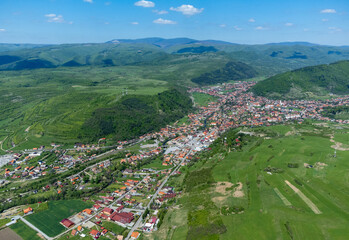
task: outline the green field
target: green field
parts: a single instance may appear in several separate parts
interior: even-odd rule
[[[22,221],[18,220],[17,223],[14,224],[9,227],[15,232],[24,240],[41,240],[41,239],[34,230],[29,227],[24,223]]]
[[[162,161],[163,162],[161,159],[157,159],[150,162],[150,163],[143,166],[143,168],[151,168],[156,170],[160,170],[172,168],[172,166],[170,165],[166,166],[162,165]]]
[[[307,124],[299,125],[263,127],[248,130],[266,135],[262,137],[242,135],[242,150],[228,139],[235,139],[237,132],[232,131],[226,134],[228,142],[226,146],[221,145],[218,141],[212,145],[212,150],[205,153],[200,153],[200,161],[189,168],[188,174],[183,184],[185,192],[178,200],[179,209],[170,210],[165,217],[164,222],[158,233],[147,237],[151,239],[279,239],[348,239],[349,231],[347,227],[349,223],[349,186],[347,169],[349,168],[349,151],[337,151],[337,156],[333,157],[334,150],[331,146],[330,135],[349,130],[344,126],[339,127],[333,125],[325,127]],[[306,199],[297,194],[286,184],[285,179],[300,190]],[[241,182],[243,196],[233,197],[239,182]],[[319,210],[321,214],[316,214],[305,201],[311,201]],[[305,168],[306,164],[310,164],[314,168]],[[178,221],[178,214],[182,217],[182,221]]]
[[[60,223],[60,221],[71,216],[72,215],[92,206],[92,204],[85,202],[81,200],[66,200],[62,201],[54,201],[48,203],[48,209],[35,214],[35,213],[26,217],[26,219],[48,235],[52,237],[64,231],[65,229]]]
[[[217,97],[202,93],[194,92],[193,95],[195,103],[199,106],[206,106],[210,103],[216,101],[218,99]]]

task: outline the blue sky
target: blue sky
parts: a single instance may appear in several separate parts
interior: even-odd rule
[[[201,40],[208,39],[223,40],[236,43],[255,44],[289,41],[305,41],[322,44],[335,45],[349,45],[349,0],[343,0],[209,0],[157,0],[151,1],[143,0],[0,0],[0,43],[65,43],[104,42],[112,39],[129,38],[160,37],[168,38],[181,37],[187,37]]]

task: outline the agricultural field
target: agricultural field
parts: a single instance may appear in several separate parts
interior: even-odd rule
[[[177,203],[170,208],[159,231],[152,235],[145,236],[149,239],[281,239],[348,239],[349,231],[347,227],[349,223],[349,187],[347,170],[349,166],[349,151],[336,150],[336,156],[334,146],[330,137],[348,131],[348,127],[333,124],[321,125],[309,123],[301,125],[296,124],[254,128],[243,130],[250,132],[251,136],[238,133],[239,129],[228,132],[222,137],[227,137],[227,143],[222,145],[219,139],[212,145],[212,150],[200,153],[196,163],[186,169],[187,175],[183,181],[184,193],[177,199]],[[240,136],[240,144],[233,143],[235,139]]]
[[[54,201],[48,203],[48,209],[38,212],[40,213],[35,213],[26,217],[26,219],[49,236],[55,236],[60,233],[66,229],[59,223],[62,219],[70,217],[72,215],[92,206],[93,204],[79,200],[64,200],[62,201]]]
[[[20,221],[16,221],[18,222],[14,224],[9,227],[15,232],[24,240],[41,240],[41,239],[34,230],[27,226],[26,224],[19,220]]]

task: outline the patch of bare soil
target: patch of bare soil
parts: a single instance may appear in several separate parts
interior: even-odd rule
[[[240,182],[239,182],[237,187],[235,187],[235,190],[233,194],[233,197],[239,198],[244,197],[244,194],[242,190],[243,184]]]
[[[0,239],[3,240],[22,240],[22,238],[18,235],[11,229],[7,227],[7,228],[4,229],[0,231]]]
[[[349,147],[345,147],[344,148],[343,143],[337,142],[334,140],[334,135],[331,135],[330,140],[330,142],[334,143],[335,145],[330,146],[334,149],[342,151],[349,151]]]
[[[226,189],[231,187],[234,185],[232,183],[228,182],[217,182],[215,187],[215,191],[218,193],[225,195],[229,192],[227,191],[226,190]]]

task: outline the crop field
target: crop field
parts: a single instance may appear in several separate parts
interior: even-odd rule
[[[24,240],[41,240],[41,239],[34,230],[27,226],[26,224],[19,220],[20,221],[16,221],[18,222],[14,224],[9,227],[15,232]]]
[[[26,217],[26,219],[48,235],[53,237],[60,233],[66,229],[60,224],[60,221],[71,216],[72,215],[92,206],[92,204],[78,200],[65,200],[63,201],[56,201],[48,203],[49,208],[36,214],[35,213]]]
[[[176,207],[165,216],[163,225],[158,233],[147,237],[151,239],[299,239],[348,239],[349,231],[347,227],[349,223],[349,186],[347,169],[349,168],[349,151],[337,151],[335,157],[330,137],[344,131],[348,131],[348,127],[335,125],[321,126],[311,124],[262,127],[245,130],[253,133],[254,136],[242,135],[242,146],[240,151],[238,146],[214,144],[212,150],[200,155],[200,160],[188,169],[188,174],[184,182],[184,193],[178,198]],[[188,220],[181,222],[175,220],[177,211]],[[235,139],[238,130],[228,133],[228,138]]]

